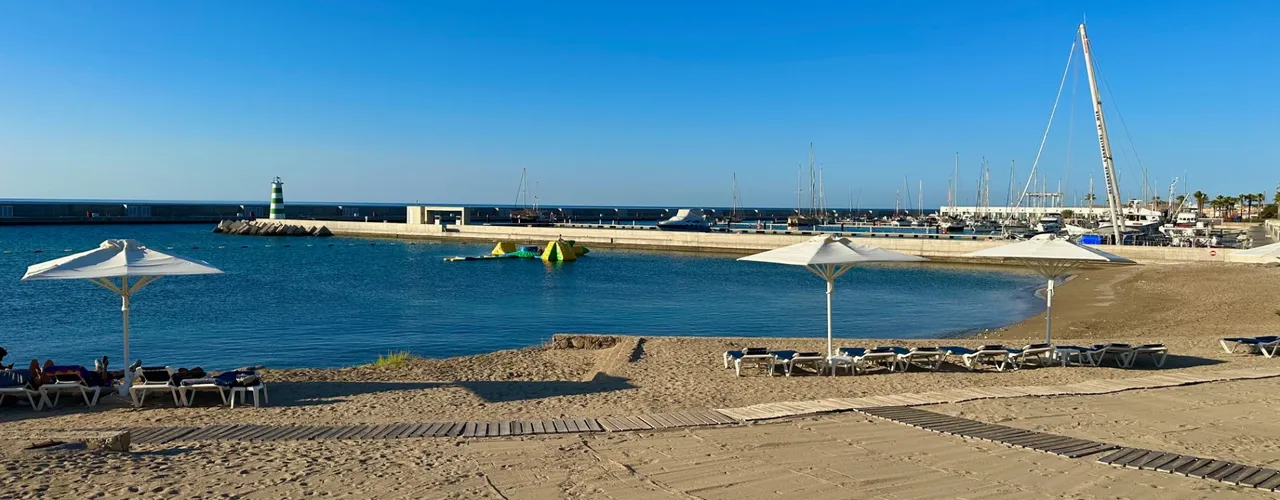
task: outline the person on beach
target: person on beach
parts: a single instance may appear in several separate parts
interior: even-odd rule
[[[8,355],[7,350],[0,346],[0,369],[7,370],[12,370],[15,365],[11,363],[7,366],[3,364],[3,360]]]

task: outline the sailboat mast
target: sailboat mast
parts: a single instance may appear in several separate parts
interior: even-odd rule
[[[798,165],[797,170],[797,189],[796,214],[799,215],[801,214],[801,199],[803,190],[801,182],[803,169],[802,165]]]
[[[810,198],[808,207],[811,217],[816,210],[816,191],[815,166],[813,143],[811,141],[809,148],[809,176]]]
[[[1108,205],[1111,212],[1114,243],[1118,245],[1123,242],[1121,232],[1125,220],[1122,212],[1120,196],[1111,149],[1107,132],[1102,104],[1093,62],[1090,43],[1088,39],[1085,24],[1081,23],[1078,28],[1079,36],[1081,40],[1094,111],[1108,201]]]
[[[954,174],[950,191],[949,196],[951,200],[951,206],[952,216],[955,218],[957,210],[957,206],[959,202],[956,198],[956,191],[959,185],[959,153],[956,152],[955,157],[954,170]]]
[[[1006,200],[1006,217],[1012,219],[1012,212],[1010,209],[1012,202],[1012,198],[1015,186],[1014,181],[1016,170],[1016,160],[1011,160],[1011,168],[1009,180],[1009,189]]]
[[[917,194],[918,200],[919,215],[922,219],[924,216],[923,191],[923,183],[922,179],[919,179]]]

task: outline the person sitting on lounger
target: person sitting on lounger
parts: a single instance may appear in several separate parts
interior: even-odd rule
[[[99,387],[110,387],[117,381],[125,378],[125,370],[113,371],[108,369],[109,359],[106,355],[100,360],[94,360],[94,370],[90,370],[80,365],[73,365],[59,366],[51,359],[46,360],[42,366],[37,364],[37,360],[32,360],[33,374],[37,368],[41,372],[40,383],[51,383],[57,372],[66,372],[77,371],[88,386]],[[140,360],[134,363],[130,368],[136,370],[141,364]]]
[[[6,366],[3,363],[4,358],[8,355],[7,351],[4,348],[0,347],[0,370],[12,370],[14,366],[13,362]]]

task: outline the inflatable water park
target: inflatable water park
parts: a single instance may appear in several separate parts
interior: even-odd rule
[[[566,262],[573,261],[589,252],[588,248],[581,246],[577,246],[573,240],[557,240],[546,243],[545,247],[531,246],[518,246],[512,242],[500,241],[488,255],[448,257],[443,260],[449,262],[491,260],[504,259],[540,259],[545,262]]]

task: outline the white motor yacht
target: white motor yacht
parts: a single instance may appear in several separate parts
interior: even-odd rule
[[[657,226],[660,230],[675,231],[689,231],[702,232],[709,231],[711,227],[711,223],[707,220],[702,210],[698,209],[679,209],[676,215],[669,219],[658,222]]]

